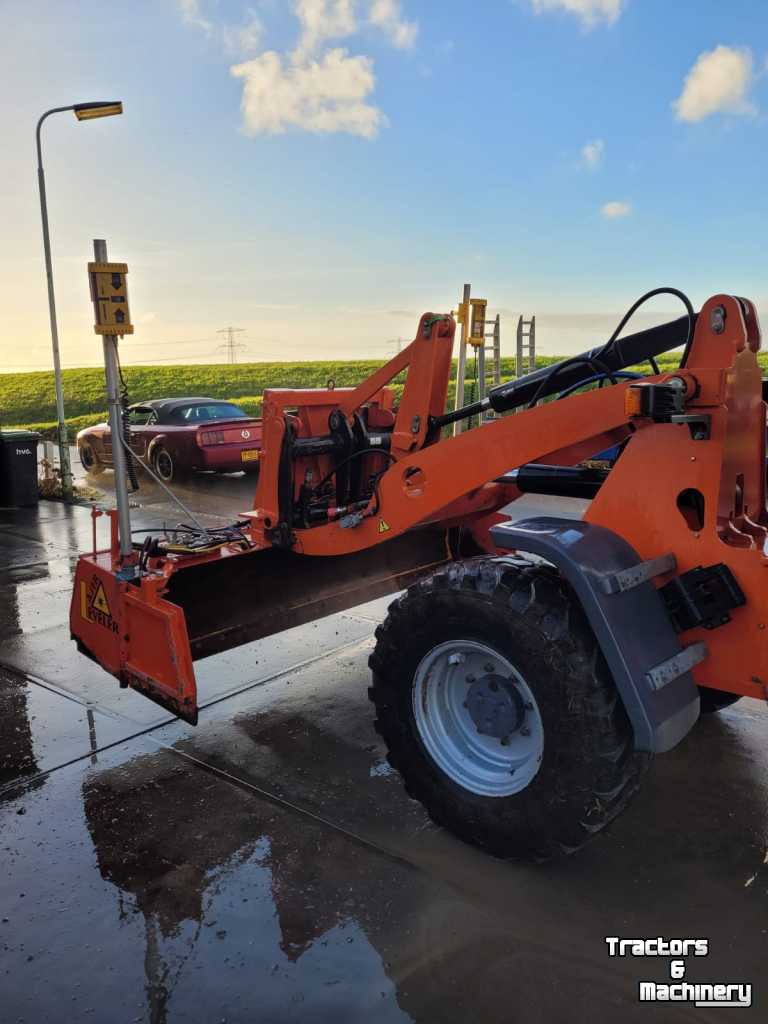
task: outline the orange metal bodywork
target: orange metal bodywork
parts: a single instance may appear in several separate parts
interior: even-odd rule
[[[110,512],[113,543],[109,551],[95,551],[95,524],[100,512],[94,509],[94,552],[79,557],[70,612],[70,628],[81,649],[119,679],[124,686],[131,686],[192,721],[196,720],[196,682],[183,610],[162,598],[164,583],[161,574],[152,574],[138,586],[119,578],[120,567],[116,539],[116,513]]]
[[[586,519],[620,533],[644,558],[670,551],[676,555],[678,574],[698,566],[724,562],[730,567],[746,597],[746,605],[733,610],[731,623],[714,631],[692,630],[685,634],[685,643],[704,640],[710,655],[692,671],[698,684],[762,699],[768,698],[768,637],[768,562],[763,551],[768,525],[765,504],[766,472],[765,450],[766,418],[760,369],[756,356],[760,346],[760,331],[754,308],[729,296],[712,297],[702,309],[688,365],[688,375],[699,383],[699,394],[687,403],[688,411],[702,410],[711,415],[711,438],[706,442],[693,441],[688,431],[673,424],[639,423],[636,433],[587,512]],[[695,522],[678,507],[678,497],[691,489],[700,493],[704,503],[704,522]],[[717,335],[710,328],[710,313],[715,306],[725,307],[725,333]]]
[[[264,393],[261,470],[250,520],[250,548],[228,544],[206,555],[168,555],[150,560],[138,579],[121,583],[117,547],[80,558],[71,613],[72,632],[84,649],[125,684],[138,687],[189,719],[197,713],[194,674],[183,609],[165,599],[172,576],[193,567],[218,564],[226,581],[224,561],[249,559],[264,565],[263,587],[271,585],[264,552],[274,546],[281,515],[279,485],[286,430],[306,439],[323,434],[334,409],[348,419],[363,407],[373,408],[379,425],[391,424],[391,454],[385,463],[367,455],[379,471],[378,499],[352,529],[339,519],[304,528],[288,523],[278,544],[293,554],[349,565],[352,558],[418,529],[460,527],[472,536],[476,551],[494,551],[487,529],[504,518],[498,510],[520,494],[513,486],[495,481],[506,472],[534,460],[573,465],[611,443],[626,439],[625,449],[587,512],[586,520],[607,527],[627,540],[645,560],[673,552],[679,574],[697,566],[726,562],[748,599],[726,627],[704,633],[709,655],[693,672],[700,685],[763,698],[768,674],[766,634],[768,576],[763,544],[768,528],[765,505],[765,412],[757,353],[761,339],[756,315],[750,303],[720,294],[702,308],[685,369],[645,379],[653,383],[681,377],[686,387],[686,412],[711,416],[711,438],[695,441],[687,425],[630,418],[624,402],[630,383],[620,383],[544,404],[448,438],[430,429],[430,418],[444,412],[455,329],[453,319],[424,314],[413,343],[357,388],[297,391],[269,390]],[[80,595],[96,576],[102,581],[117,630],[83,616]],[[308,466],[316,479],[333,470],[332,457],[321,454],[297,466],[291,487],[295,497]],[[396,412],[388,385],[407,370],[406,384]],[[725,331],[716,334],[709,314],[716,305],[725,309]],[[699,494],[705,513],[700,523],[689,502],[691,491]]]

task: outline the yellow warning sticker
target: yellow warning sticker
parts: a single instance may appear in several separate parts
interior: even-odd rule
[[[382,517],[379,521],[378,532],[381,534],[390,531],[390,526]]]
[[[111,616],[111,613],[102,581],[98,580],[90,598],[90,603],[93,609],[107,616]]]
[[[102,626],[115,633],[118,631],[118,624],[113,618],[104,587],[98,576],[94,575],[89,586],[82,580],[80,584],[80,608],[82,618]]]

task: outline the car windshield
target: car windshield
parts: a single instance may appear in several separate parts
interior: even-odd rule
[[[135,426],[139,426],[148,424],[153,414],[153,410],[148,407],[144,407],[136,406],[128,410],[128,417],[130,425]]]
[[[173,420],[191,423],[196,423],[214,420],[237,418],[248,418],[248,414],[233,404],[224,402],[198,404],[182,407],[173,411]]]

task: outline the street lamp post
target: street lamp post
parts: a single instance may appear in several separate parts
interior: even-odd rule
[[[122,102],[109,101],[77,104],[49,109],[37,121],[36,139],[38,166],[38,179],[47,283],[58,423],[58,440],[62,486],[62,494],[65,500],[71,500],[73,494],[71,469],[64,407],[55,299],[44,173],[41,146],[41,128],[46,118],[55,113],[73,111],[78,120],[85,120],[122,113]]]

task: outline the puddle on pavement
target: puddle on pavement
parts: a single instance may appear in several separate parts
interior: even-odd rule
[[[645,1021],[653,1011],[635,1003],[636,971],[609,963],[601,952],[604,901],[616,900],[615,915],[625,922],[644,893],[635,876],[640,859],[604,844],[598,859],[573,858],[562,868],[535,869],[495,862],[443,836],[442,867],[432,875],[350,836],[263,798],[248,786],[247,770],[266,779],[276,792],[373,841],[381,827],[402,832],[404,853],[424,820],[423,811],[404,797],[396,776],[369,775],[381,752],[362,745],[366,730],[358,723],[344,739],[333,735],[328,724],[337,713],[343,733],[354,711],[334,705],[339,696],[302,702],[304,715],[289,703],[258,714],[241,709],[231,720],[217,717],[196,733],[176,736],[175,748],[158,748],[157,738],[144,737],[20,787],[0,798],[0,908],[0,976],[8,1019],[71,1021],[249,1021],[524,1021],[528,1024],[593,1020],[597,1006],[606,1020]],[[35,768],[37,717],[18,692],[5,709],[16,718],[18,764]],[[752,939],[750,967],[762,961],[754,902],[766,886],[764,879],[730,896],[738,918]],[[651,834],[641,859],[653,873],[669,859]],[[228,780],[187,755],[243,772],[243,782]],[[551,906],[542,916],[548,889],[562,902],[559,920],[551,925]],[[676,1008],[676,1021],[717,1020],[702,1012]],[[599,905],[590,909],[591,893],[600,892]],[[662,980],[664,965],[646,974]]]
[[[138,731],[133,724],[103,714],[96,709],[67,698],[47,688],[26,680],[23,676],[0,667],[0,793],[16,781],[49,771],[87,755],[93,764],[97,763],[99,749],[124,739]]]
[[[537,868],[493,862],[434,828],[386,768],[365,695],[367,650],[364,645],[208,708],[197,731],[176,723],[129,745],[96,754],[97,747],[130,726],[27,683],[0,687],[0,783],[23,780],[0,797],[0,982],[4,1019],[129,1022],[234,1021],[518,1021],[664,1020],[663,1010],[636,1005],[637,969],[608,962],[603,950],[604,934],[709,934],[714,952],[698,979],[759,981],[766,948],[766,798],[765,708],[752,701],[703,723],[676,751],[658,761],[636,803],[607,835],[568,862]],[[70,570],[61,546],[81,541],[85,529],[54,516],[29,542],[47,554],[41,563],[6,571],[0,586],[19,586],[23,597],[3,612],[22,629]],[[716,1013],[677,1007],[676,1022],[720,1020]],[[296,813],[253,791],[258,786],[310,813]],[[22,781],[74,757],[84,759],[30,783]],[[665,963],[643,975],[663,980]],[[210,659],[211,674],[227,663]]]
[[[491,918],[446,887],[415,870],[357,844],[341,833],[302,819],[186,764],[170,751],[152,752],[145,747],[125,761],[114,754],[98,767],[66,768],[0,806],[4,876],[0,883],[3,992],[7,1019],[143,1021],[166,1024],[176,1021],[417,1021],[518,1020],[542,1024],[567,1003],[532,978],[567,977],[568,1013],[598,995],[606,983],[587,968],[582,973],[507,935],[503,919]]]

